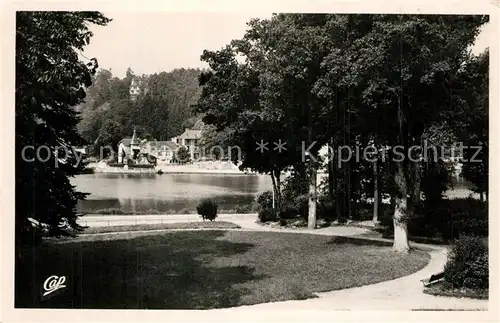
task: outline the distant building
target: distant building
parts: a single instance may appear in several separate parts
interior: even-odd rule
[[[118,147],[118,163],[124,163],[127,159],[131,159],[137,161],[140,157],[141,147],[141,143],[137,137],[135,127],[132,138],[124,138],[119,142]]]
[[[129,89],[130,99],[134,102],[141,93],[141,90],[139,86],[140,85],[138,81],[134,78],[133,78]]]
[[[179,147],[177,144],[171,141],[148,141],[145,145],[144,151],[148,154],[155,157],[158,163],[171,163],[174,159],[175,153]]]
[[[192,160],[197,159],[201,155],[200,146],[200,140],[202,136],[202,132],[204,127],[204,124],[202,120],[198,120],[192,128],[186,128],[184,132],[180,135],[176,137],[171,138],[171,141],[175,143],[179,146],[183,146],[187,148],[190,153]]]

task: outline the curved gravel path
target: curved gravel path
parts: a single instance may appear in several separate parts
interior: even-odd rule
[[[446,261],[446,248],[435,246],[419,244],[413,244],[430,249],[431,258],[427,266],[414,274],[393,280],[359,287],[328,292],[317,293],[317,298],[302,300],[295,300],[236,307],[227,309],[218,309],[209,311],[236,311],[245,309],[280,310],[292,309],[313,310],[451,310],[488,310],[488,300],[481,300],[462,298],[454,298],[429,295],[423,293],[423,287],[420,280],[426,278],[432,274],[441,271]],[[370,230],[356,227],[329,227],[315,230],[299,229],[290,229],[272,228],[255,223],[257,214],[220,214],[218,220],[231,222],[241,226],[241,230],[305,233],[338,236],[353,236],[365,233]],[[112,215],[86,215],[79,220],[81,224],[91,226],[122,225],[149,223],[169,223],[199,221],[199,216],[191,214],[187,215],[146,215],[134,216]]]

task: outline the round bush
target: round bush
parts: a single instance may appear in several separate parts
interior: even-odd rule
[[[265,191],[257,196],[256,201],[260,209],[268,209],[272,208],[273,202],[273,195],[272,191]]]
[[[484,289],[488,288],[489,282],[488,247],[482,237],[462,235],[455,242],[448,254],[448,260],[444,268],[445,282],[453,288],[459,288]]]
[[[288,202],[282,202],[279,212],[279,218],[282,219],[292,219],[296,218],[298,214],[297,210],[294,205]]]
[[[336,213],[335,206],[332,202],[328,201],[324,201],[317,204],[317,218],[319,219],[323,219],[329,221],[334,221],[336,218]]]
[[[297,196],[294,200],[295,208],[297,212],[301,217],[306,218],[308,217],[309,207],[309,195],[307,194],[302,194]]]
[[[197,213],[202,216],[203,221],[207,219],[211,221],[215,220],[217,216],[217,211],[218,207],[216,203],[212,200],[208,199],[205,199],[200,202],[197,207]]]
[[[260,222],[266,222],[273,221],[277,221],[277,215],[278,211],[277,209],[269,208],[261,208],[258,213],[258,218]]]

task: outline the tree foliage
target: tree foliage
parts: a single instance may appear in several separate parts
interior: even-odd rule
[[[179,163],[183,163],[182,164],[190,162],[191,158],[190,153],[187,147],[181,146],[176,152],[174,159]]]
[[[489,122],[488,112],[489,106],[489,84],[488,80],[489,72],[489,50],[487,50],[479,56],[469,56],[459,73],[456,89],[455,90],[458,109],[454,110],[451,117],[454,122],[454,129],[460,142],[467,148],[463,150],[464,156],[463,176],[474,184],[474,190],[478,193],[488,195],[488,166],[489,148],[488,144]]]
[[[467,80],[462,72],[471,66],[469,48],[488,18],[484,16],[436,15],[431,16],[397,15],[278,14],[267,20],[251,20],[245,37],[233,41],[219,51],[203,53],[202,60],[209,62],[210,70],[199,78],[202,91],[197,110],[204,114],[206,123],[230,134],[229,141],[242,148],[243,156],[241,167],[272,175],[275,189],[279,200],[280,193],[279,174],[290,167],[298,169],[304,166],[303,144],[317,143],[308,153],[315,158],[321,145],[328,144],[334,149],[344,146],[350,147],[375,145],[376,149],[390,148],[384,164],[377,166],[383,191],[390,193],[393,201],[395,222],[398,226],[395,248],[405,252],[408,248],[406,223],[420,199],[421,182],[435,180],[445,183],[446,171],[438,162],[430,168],[412,160],[422,156],[422,152],[413,152],[410,159],[408,153],[411,146],[420,146],[429,130],[446,123],[452,124],[457,112],[464,113],[455,103],[484,106],[484,96],[473,95],[481,90],[476,86],[463,99],[456,89],[481,77],[488,79],[483,66]],[[363,185],[374,169],[352,158],[339,166],[329,165],[330,198],[336,199],[337,211],[352,217],[356,214],[355,205],[362,195]],[[270,149],[261,153],[255,150],[260,141],[271,143],[281,140],[287,143],[285,153]],[[401,162],[395,162],[394,146],[406,154]],[[453,136],[452,128],[436,132]],[[482,176],[484,183],[484,174],[470,166],[469,170]],[[484,113],[478,115],[477,120],[484,123]],[[484,133],[485,125],[474,125]],[[467,122],[470,127],[474,123],[470,116]],[[441,185],[438,196],[447,185]],[[478,132],[478,137],[488,140]],[[444,145],[443,137],[438,142]]]
[[[77,109],[82,112],[82,119],[78,126],[78,130],[87,142],[95,145],[93,150],[96,154],[100,151],[99,147],[110,146],[114,149],[116,140],[108,136],[105,132],[104,124],[117,123],[122,124],[121,131],[115,135],[119,138],[130,137],[135,126],[138,130],[138,135],[159,140],[167,140],[182,133],[186,127],[191,127],[186,122],[192,119],[193,124],[198,118],[194,112],[192,107],[199,95],[198,77],[202,70],[197,69],[175,69],[170,72],[162,72],[157,74],[137,76],[130,67],[124,79],[113,77],[110,71],[102,69],[98,71],[91,86],[87,88],[87,98]],[[141,93],[136,100],[131,100],[129,89],[133,78],[138,82]]]
[[[62,225],[66,222],[72,228],[77,228],[75,204],[87,194],[75,191],[69,179],[83,170],[85,164],[79,163],[76,154],[70,154],[64,158],[62,151],[70,152],[74,146],[81,146],[84,142],[76,130],[80,118],[74,107],[85,100],[85,87],[90,87],[98,62],[94,59],[87,63],[81,61],[78,54],[89,42],[92,35],[87,24],[106,25],[110,20],[96,12],[18,12],[16,18],[16,160],[16,243],[28,243],[32,237],[30,218],[47,226],[49,234],[57,236],[66,233]],[[42,152],[38,157],[33,151],[38,149]],[[61,155],[56,156],[55,151],[60,147]],[[31,146],[35,150],[27,150]]]

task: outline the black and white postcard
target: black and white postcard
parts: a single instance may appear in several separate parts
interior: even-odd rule
[[[498,222],[495,215],[494,139],[498,102],[498,2],[447,1],[432,3],[322,1],[314,2],[158,1],[148,2],[56,3],[48,2],[9,2],[3,6],[2,88],[2,216],[4,322],[51,321],[201,321],[348,320],[371,321],[498,320],[498,279]]]

